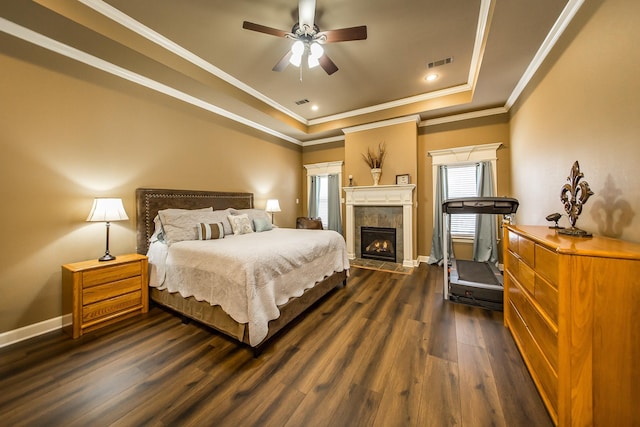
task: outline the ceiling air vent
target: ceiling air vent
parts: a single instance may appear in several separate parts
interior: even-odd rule
[[[311,102],[307,99],[302,99],[294,102],[296,103],[294,104],[301,105]]]
[[[453,59],[453,57],[448,57],[443,59],[431,62],[427,64],[427,68],[430,69],[440,66],[452,63]]]

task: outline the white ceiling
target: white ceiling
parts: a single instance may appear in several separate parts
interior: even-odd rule
[[[319,67],[312,69],[289,66],[282,72],[273,72],[272,68],[291,46],[291,40],[241,29],[244,20],[288,31],[297,20],[297,0],[36,0],[32,3],[18,0],[2,0],[0,29],[10,37],[21,39],[122,77],[295,143],[305,145],[342,135],[343,128],[409,115],[418,115],[422,121],[471,112],[506,111],[530,75],[581,4],[583,0],[446,0],[317,0],[316,23],[322,30],[367,25],[368,39],[327,44],[324,51],[340,69],[330,77]],[[440,76],[435,82],[426,82],[427,63],[453,57],[452,63],[431,69]],[[301,99],[310,100],[305,105],[295,105]],[[318,105],[318,111],[311,111],[311,105]]]

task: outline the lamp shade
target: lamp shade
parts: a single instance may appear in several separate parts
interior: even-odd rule
[[[123,206],[122,200],[119,198],[95,198],[92,208],[86,221],[96,222],[98,221],[103,222],[107,222],[125,220],[129,219]]]
[[[281,212],[280,206],[279,205],[279,201],[276,199],[268,199],[267,202],[265,210],[267,212],[272,212],[270,213],[277,212]]]

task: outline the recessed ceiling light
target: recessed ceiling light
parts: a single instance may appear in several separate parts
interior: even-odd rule
[[[319,107],[316,105],[312,105],[311,107],[312,111],[317,111]]]
[[[437,79],[438,78],[438,74],[432,73],[430,74],[428,74],[425,78],[426,81],[433,81]]]

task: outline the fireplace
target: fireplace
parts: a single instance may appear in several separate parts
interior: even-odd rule
[[[379,260],[385,261],[396,262],[396,228],[380,227],[373,227],[363,226],[361,229],[361,257],[363,258]]]
[[[384,227],[392,227],[396,229],[395,259],[405,267],[415,267],[418,263],[413,259],[414,247],[413,211],[414,211],[413,193],[415,189],[415,184],[408,184],[404,185],[388,185],[343,187],[346,197],[346,239],[348,256],[350,260],[362,258],[361,247],[361,227],[367,226]]]

